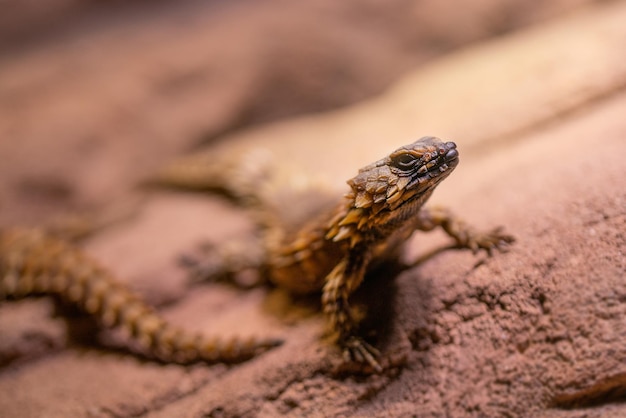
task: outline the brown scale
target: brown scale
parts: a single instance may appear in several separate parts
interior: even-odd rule
[[[141,345],[148,355],[167,362],[188,363],[199,361],[239,362],[281,344],[277,339],[234,339],[225,342],[217,338],[208,338],[200,334],[188,332],[169,323],[96,262],[68,243],[47,235],[42,230],[12,228],[0,232],[0,300],[22,298],[30,295],[43,294],[56,295],[98,318],[105,327],[122,327]]]
[[[500,249],[515,240],[498,229],[484,232],[475,230],[445,209],[422,208],[437,186],[452,172],[458,163],[456,144],[431,137],[424,137],[361,169],[356,176],[348,181],[350,192],[338,201],[333,194],[304,181],[298,172],[294,175],[285,174],[283,165],[270,166],[266,154],[255,152],[230,152],[223,161],[212,157],[210,164],[187,161],[167,167],[155,181],[169,186],[223,190],[248,209],[259,230],[257,239],[247,239],[207,252],[207,260],[195,259],[188,263],[197,277],[206,273],[208,281],[220,277],[235,277],[239,273],[256,271],[261,279],[296,293],[321,292],[322,307],[346,359],[360,363],[376,371],[382,371],[378,351],[355,334],[356,326],[349,303],[349,297],[360,285],[371,264],[398,257],[403,244],[414,231],[429,231],[440,226],[454,241],[456,246],[474,251]],[[277,345],[277,340],[265,340],[243,343],[236,341],[226,345],[198,336],[189,336],[179,329],[169,325],[136,297],[112,279],[108,273],[79,252],[64,244],[34,231],[6,231],[1,237],[0,262],[2,284],[0,292],[13,297],[36,292],[56,293],[75,302],[110,326],[121,325],[161,358],[184,362],[196,359],[221,360],[240,360]]]
[[[321,292],[323,309],[347,359],[368,365],[377,372],[381,370],[377,350],[355,335],[355,324],[348,301],[349,297],[360,285],[371,262],[397,258],[402,245],[416,230],[427,231],[440,227],[453,238],[457,246],[474,250],[484,249],[489,253],[513,241],[512,237],[496,229],[486,232],[476,231],[445,209],[430,209],[422,207],[439,183],[451,173],[459,162],[455,144],[432,137],[425,137],[409,145],[399,148],[386,157],[362,168],[355,177],[349,180],[350,192],[341,199],[329,199],[329,191],[312,187],[304,190],[286,173],[275,174],[268,166],[260,170],[256,158],[245,158],[246,152],[240,154],[240,162],[211,166],[212,174],[201,176],[193,164],[169,170],[177,175],[165,183],[181,185],[202,185],[212,188],[228,185],[237,187],[229,192],[252,210],[259,227],[261,240],[254,244],[264,247],[257,260],[248,258],[246,266],[231,266],[230,271],[255,268],[264,273],[263,279],[295,293]],[[238,245],[242,257],[229,257],[242,260],[244,254],[252,253],[247,241]],[[263,180],[254,186],[254,172],[264,172]]]

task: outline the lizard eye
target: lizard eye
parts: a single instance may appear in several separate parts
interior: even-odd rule
[[[416,157],[410,154],[401,154],[392,158],[392,164],[396,167],[402,170],[409,170],[413,168],[416,164],[418,160]]]

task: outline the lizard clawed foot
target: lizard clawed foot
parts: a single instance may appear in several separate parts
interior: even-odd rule
[[[343,357],[346,362],[351,362],[358,363],[362,365],[370,366],[376,373],[380,373],[384,370],[379,362],[380,352],[374,347],[358,337],[351,336],[341,342],[341,346],[343,349]]]
[[[263,283],[258,270],[263,255],[258,249],[250,248],[237,242],[232,242],[218,247],[210,243],[205,243],[197,248],[194,254],[185,254],[180,257],[179,262],[188,272],[190,282],[194,283],[203,282],[230,282],[241,288],[249,288]]]
[[[467,231],[463,236],[459,237],[458,242],[460,246],[470,249],[474,254],[481,250],[485,250],[490,257],[493,254],[494,250],[502,251],[506,251],[508,245],[515,241],[514,237],[505,233],[504,232],[502,227],[498,227],[488,232],[483,232]]]
[[[215,250],[215,247],[209,244],[203,244],[193,253],[186,253],[179,256],[178,262],[180,266],[187,270],[190,282],[195,283],[205,281],[218,281],[224,278],[225,268],[221,259]]]

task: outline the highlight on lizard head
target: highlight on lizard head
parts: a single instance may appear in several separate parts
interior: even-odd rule
[[[426,137],[410,145],[399,148],[387,157],[361,169],[356,177],[348,182],[356,194],[355,206],[359,208],[371,207],[375,213],[385,208],[392,211],[412,198],[420,197],[429,192],[452,172],[458,163],[458,153],[455,142],[442,142],[433,137]]]

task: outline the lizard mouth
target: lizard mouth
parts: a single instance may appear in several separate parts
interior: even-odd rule
[[[416,174],[421,178],[425,177],[429,178],[433,178],[454,168],[458,164],[459,158],[459,154],[456,148],[456,144],[453,142],[448,142],[440,145],[436,151],[431,154],[433,158],[429,161],[425,163],[417,170]]]

